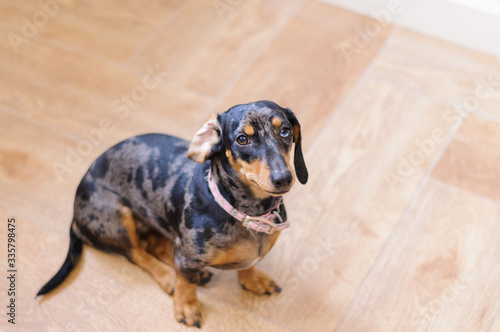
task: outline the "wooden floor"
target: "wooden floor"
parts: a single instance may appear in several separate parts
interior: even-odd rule
[[[305,186],[298,185],[285,199],[292,227],[283,232],[276,246],[258,266],[281,284],[283,293],[270,297],[258,297],[241,290],[234,272],[215,271],[213,281],[198,290],[204,316],[203,331],[500,331],[500,60],[314,1],[262,0],[243,1],[73,0],[54,2],[47,15],[37,0],[0,3],[0,179],[0,299],[2,331],[185,331],[174,319],[172,301],[146,273],[123,258],[85,247],[82,261],[61,288],[41,301],[35,299],[36,292],[59,268],[66,255],[74,192],[83,174],[94,159],[114,143],[142,132],[164,132],[190,139],[211,112],[222,112],[232,105],[267,98],[292,109],[301,121],[310,180]],[[16,230],[16,326],[7,323],[7,218],[17,217]]]

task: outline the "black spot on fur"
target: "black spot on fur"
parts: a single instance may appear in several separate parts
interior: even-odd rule
[[[135,181],[136,186],[138,189],[142,189],[143,182],[144,180],[144,176],[143,169],[144,168],[140,167],[136,170]]]
[[[180,146],[171,146],[167,149],[157,140],[152,137],[144,136],[146,144],[155,152],[151,154],[148,160],[147,164],[148,176],[152,183],[152,188],[154,192],[159,188],[164,187],[168,178],[168,174],[169,170],[168,167],[164,167],[163,161],[168,160],[173,160],[182,152],[183,155],[185,155],[185,149],[182,145]]]
[[[85,193],[82,193],[80,197],[81,197],[81,199],[85,201],[89,201],[90,197],[90,196],[87,192],[83,192]]]
[[[76,195],[78,198],[78,196],[84,201],[89,201],[91,196],[96,190],[95,182],[93,180],[91,176],[88,176],[83,179],[80,183],[77,189]]]
[[[171,194],[171,205],[175,207],[181,207],[185,206],[184,192],[187,179],[187,174],[181,174],[177,179],[172,189]],[[168,208],[166,216],[168,220],[182,220],[182,208],[177,208],[172,212],[168,212]]]
[[[121,204],[122,204],[127,207],[131,208],[132,206],[131,202],[126,198],[122,197],[119,200]]]
[[[195,269],[182,267],[179,270],[180,274],[190,283],[198,283],[200,278],[199,273],[199,269]]]
[[[93,174],[95,178],[104,178],[108,170],[109,164],[108,165],[108,160],[106,154],[103,154],[96,160],[93,166]]]
[[[194,226],[193,219],[191,218],[186,218],[185,223],[185,227],[188,229],[192,229]]]
[[[237,184],[230,178],[228,178],[228,182],[231,187],[235,189],[238,188]]]
[[[164,229],[165,229],[170,232],[172,229],[171,225],[167,221],[165,218],[159,216],[155,216],[155,219],[158,224]]]
[[[198,255],[202,255],[206,253],[205,247],[206,239],[204,238],[202,233],[197,233],[195,241],[196,247],[196,251]]]
[[[272,206],[273,204],[274,206],[274,199],[272,198],[267,198],[262,201],[262,205],[264,210],[269,210]]]
[[[206,253],[205,248],[206,243],[212,238],[214,234],[214,230],[206,224],[203,230],[198,232],[197,232],[195,241],[196,245],[197,254],[201,255]]]
[[[163,218],[159,221],[165,220],[165,222],[172,221],[172,220],[177,221],[181,220],[179,219],[173,219],[171,218],[176,218],[177,215],[180,215],[175,212],[170,212],[168,205],[169,204],[164,204],[165,218],[161,217]],[[171,222],[173,223],[169,224],[170,229],[173,229],[182,241],[183,235],[182,237],[182,232],[179,231],[179,222]]]

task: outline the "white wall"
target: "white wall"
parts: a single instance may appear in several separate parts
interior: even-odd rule
[[[355,12],[371,17],[387,20],[399,26],[474,49],[486,53],[491,54],[500,58],[500,0],[369,0],[321,0],[321,1]]]

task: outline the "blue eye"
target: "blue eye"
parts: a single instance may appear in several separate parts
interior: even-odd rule
[[[280,135],[285,138],[290,136],[291,132],[292,131],[288,128],[283,128],[281,131]]]

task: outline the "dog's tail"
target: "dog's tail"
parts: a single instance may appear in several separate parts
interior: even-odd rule
[[[70,241],[69,250],[65,261],[60,269],[53,278],[44,285],[37,294],[37,296],[44,295],[50,292],[64,281],[75,266],[81,256],[83,244],[82,240],[77,236],[72,227],[71,226],[70,233]]]

